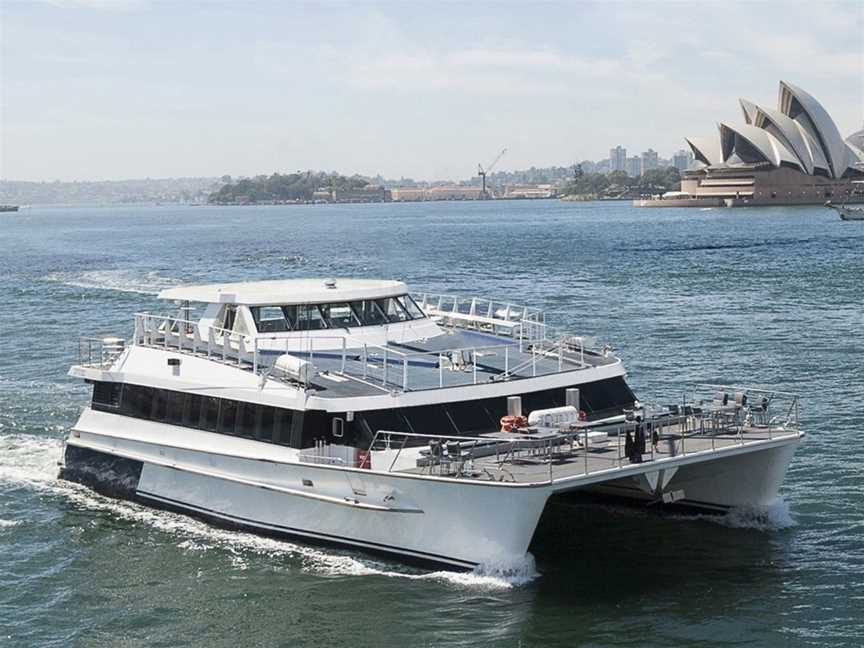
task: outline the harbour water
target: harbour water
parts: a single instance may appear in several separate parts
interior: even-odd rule
[[[564,645],[627,646],[653,645],[858,646],[864,643],[864,483],[861,447],[864,375],[864,228],[820,207],[737,209],[633,209],[626,203],[511,202],[219,208],[171,207],[33,208],[0,217],[0,398],[0,646],[541,646]],[[86,386],[65,376],[76,357],[78,335],[131,334],[132,312],[161,309],[154,292],[177,283],[307,276],[397,277],[416,289],[507,297],[546,309],[551,323],[608,340],[627,363],[632,387],[644,402],[678,402],[684,386],[700,382],[764,385],[801,394],[805,441],[790,468],[780,502],[769,510],[741,510],[722,517],[682,515],[578,501],[555,507],[542,521],[531,561],[465,573],[424,570],[354,551],[328,549],[221,530],[184,517],[111,500],[56,479],[61,437],[89,397]]]

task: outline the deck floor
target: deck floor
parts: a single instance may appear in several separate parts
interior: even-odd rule
[[[473,470],[469,473],[465,468],[461,474],[450,464],[411,468],[403,471],[408,473],[504,482],[529,483],[549,482],[574,477],[579,477],[616,468],[623,468],[640,465],[647,467],[661,460],[709,451],[715,452],[747,445],[759,441],[795,437],[799,432],[780,428],[748,427],[740,433],[694,434],[683,437],[673,432],[664,433],[659,439],[658,448],[655,452],[649,442],[641,464],[632,463],[624,454],[624,437],[611,435],[606,448],[589,448],[587,453],[579,446],[568,443],[555,447],[550,457],[548,448],[522,449],[508,456],[503,446],[500,456],[492,455],[472,460]]]

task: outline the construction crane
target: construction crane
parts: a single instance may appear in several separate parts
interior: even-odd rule
[[[482,164],[478,164],[478,175],[482,180],[482,189],[480,198],[485,200],[491,198],[486,187],[486,179],[487,173],[491,173],[494,167],[507,151],[505,147],[484,170]]]

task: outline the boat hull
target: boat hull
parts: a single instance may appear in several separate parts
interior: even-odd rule
[[[406,478],[368,471],[350,471],[305,464],[277,464],[255,460],[202,455],[192,462],[176,461],[176,455],[189,452],[164,447],[159,461],[147,461],[139,450],[84,447],[71,440],[67,444],[61,478],[82,483],[106,495],[133,500],[159,508],[176,510],[223,525],[270,535],[279,535],[382,552],[413,561],[470,569],[480,564],[510,564],[524,557],[549,494],[544,489],[483,486],[465,482]],[[310,497],[312,490],[325,494]]]
[[[286,536],[386,553],[408,560],[471,569],[480,564],[518,564],[525,556],[549,496],[569,491],[605,492],[638,500],[664,502],[661,492],[645,490],[645,483],[659,483],[651,474],[663,471],[672,478],[660,477],[662,493],[680,493],[673,503],[720,511],[731,507],[768,505],[775,499],[800,437],[792,436],[755,448],[744,446],[705,456],[688,455],[660,464],[625,465],[617,471],[559,480],[519,484],[472,479],[448,479],[382,470],[364,470],[265,457],[274,446],[236,439],[232,450],[218,446],[224,437],[102,413],[86,412],[67,441],[61,477],[88,486],[107,495],[130,499],[155,507],[176,510],[226,526],[241,528],[267,535]],[[171,438],[199,444],[195,447],[168,445]]]

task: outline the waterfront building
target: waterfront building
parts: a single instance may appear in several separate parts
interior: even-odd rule
[[[625,165],[625,169],[624,169],[628,176],[635,178],[639,177],[641,174],[641,158],[638,156],[634,156],[626,159]]]
[[[682,149],[675,153],[672,158],[672,164],[679,172],[683,172],[689,169],[693,164],[695,159],[691,151],[686,151]]]
[[[395,187],[390,190],[391,200],[395,202],[406,202],[448,200],[481,200],[482,188],[478,186],[460,185],[442,185],[431,187]]]
[[[642,176],[647,171],[651,169],[658,168],[659,164],[658,161],[658,153],[649,147],[648,151],[643,152],[641,156],[641,169],[640,169]]]
[[[363,187],[352,189],[337,189],[333,191],[333,202],[342,203],[366,203],[389,202],[391,199],[391,192],[382,186],[376,185],[368,185]]]
[[[819,204],[828,200],[858,202],[864,201],[864,195],[856,191],[854,181],[864,179],[864,156],[857,133],[844,140],[830,115],[816,99],[799,87],[780,81],[778,108],[767,108],[743,99],[739,99],[745,124],[720,123],[718,137],[690,137],[686,139],[700,167],[686,172],[682,176],[681,194],[675,201],[696,200],[712,201],[728,205],[803,204]]]
[[[557,197],[557,189],[551,184],[517,184],[505,186],[503,197],[509,199],[542,199]]]
[[[610,164],[610,171],[625,171],[626,159],[627,150],[619,145],[610,150],[609,160]]]

